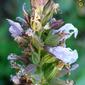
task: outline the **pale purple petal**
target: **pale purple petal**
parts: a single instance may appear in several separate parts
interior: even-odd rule
[[[75,39],[76,38],[78,34],[78,29],[73,26],[72,24],[68,23],[66,24],[59,29],[57,30],[53,30],[53,34],[59,33],[60,31],[60,33],[64,32],[66,35],[63,37],[65,40],[69,38],[74,34]]]
[[[57,58],[61,60],[65,63],[67,63],[72,64],[72,63],[76,62],[76,61],[78,58],[78,54],[76,50],[72,51],[70,48],[66,48],[61,46],[56,46],[58,47],[49,47],[48,51],[52,54]]]
[[[23,29],[21,26],[18,22],[15,22],[9,19],[7,19],[10,25],[11,25],[9,29],[9,31],[14,38],[18,36],[21,36],[24,30]]]
[[[19,80],[18,76],[11,76],[11,81],[12,79],[13,83],[17,85],[20,84],[20,80]]]

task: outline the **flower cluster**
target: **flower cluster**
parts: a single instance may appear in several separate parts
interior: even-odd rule
[[[53,15],[59,11],[59,4],[54,2],[53,0],[30,0],[31,2],[31,12],[28,12],[26,9],[26,4],[24,4],[22,8],[24,16],[24,18],[18,17],[16,18],[16,22],[9,19],[6,20],[10,23],[9,31],[14,39],[19,45],[22,49],[22,54],[19,56],[13,53],[11,53],[8,57],[9,62],[10,60],[11,67],[15,69],[16,70],[16,74],[13,76],[11,76],[11,80],[13,81],[15,85],[72,85],[74,84],[73,81],[71,83],[69,80],[63,81],[65,80],[60,80],[60,77],[62,77],[67,74],[71,71],[78,67],[78,64],[74,64],[78,58],[78,54],[76,50],[73,50],[69,48],[67,48],[65,43],[67,39],[71,37],[73,34],[75,38],[76,38],[78,34],[78,31],[76,27],[75,27],[70,23],[63,25],[64,23],[62,19],[58,20],[53,17]]]

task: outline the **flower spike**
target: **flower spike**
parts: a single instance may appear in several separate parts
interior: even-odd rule
[[[17,22],[7,19],[7,20],[9,23],[10,24],[9,31],[16,42],[17,42],[21,49],[21,55],[19,55],[19,56],[13,53],[12,52],[9,56],[8,54],[8,59],[12,68],[15,69],[16,72],[14,76],[11,76],[11,80],[13,81],[15,85],[61,85],[59,84],[64,85],[70,84],[73,85],[74,83],[75,82],[65,81],[60,79],[60,77],[62,77],[67,74],[71,71],[75,70],[78,66],[79,65],[74,62],[76,62],[78,58],[78,54],[77,50],[72,50],[71,48],[67,48],[66,45],[65,41],[73,35],[76,38],[78,34],[78,29],[72,25],[73,24],[68,23],[63,26],[62,26],[64,22],[63,21],[62,19],[56,20],[53,15],[58,12],[59,8],[59,4],[54,2],[54,0],[30,0],[31,4],[31,12],[29,12],[26,8],[26,3],[23,4],[22,9],[24,17],[25,18],[18,17],[16,18]]]

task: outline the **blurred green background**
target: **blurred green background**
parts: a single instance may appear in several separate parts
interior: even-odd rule
[[[69,78],[74,80],[76,83],[76,85],[85,85],[85,1],[83,0],[80,1],[82,2],[78,2],[81,0],[55,0],[56,3],[57,1],[60,5],[60,9],[61,9],[57,15],[55,17],[58,19],[63,19],[65,22],[66,24],[67,22],[71,23],[78,28],[79,32],[77,39],[74,39],[73,37],[69,39],[66,43],[67,43],[67,46],[71,47],[73,49],[77,49],[79,54],[79,58],[77,62],[79,64],[79,68],[72,72],[72,74]],[[29,10],[30,5],[29,0],[0,0],[0,85],[12,85],[12,82],[10,80],[10,75],[13,74],[13,70],[10,67],[9,63],[7,59],[7,56],[11,53],[21,54],[20,53],[20,49],[17,44],[17,43],[13,41],[13,38],[11,38],[10,33],[8,31],[9,26],[6,20],[8,18],[15,20],[15,19],[17,16],[21,16],[22,18],[22,6],[24,2],[27,3],[28,7]]]

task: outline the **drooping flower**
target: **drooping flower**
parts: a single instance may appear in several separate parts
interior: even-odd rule
[[[50,47],[49,46],[48,51],[57,58],[63,61],[63,62],[67,64],[68,62],[68,64],[72,64],[72,63],[76,62],[76,61],[78,58],[78,54],[76,50],[71,50],[70,48],[66,48],[61,46],[56,46],[58,47]]]
[[[9,29],[9,31],[11,34],[11,36],[15,38],[15,37],[20,36],[21,36],[24,31],[20,24],[17,22],[15,22],[9,19],[7,19],[10,25],[11,25]]]
[[[62,39],[66,39],[65,40],[69,38],[74,34],[75,39],[76,38],[78,34],[78,32],[77,28],[72,25],[73,24],[68,23],[66,24],[59,29],[57,30],[53,30],[53,34],[62,33],[64,33],[65,34]]]

